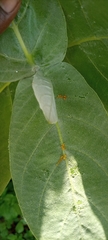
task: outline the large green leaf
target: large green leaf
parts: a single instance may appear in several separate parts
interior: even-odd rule
[[[89,0],[79,1],[80,0],[70,1],[60,0],[66,16],[67,24],[68,31],[69,45],[67,53],[66,60],[74,66],[81,73],[92,88],[96,91],[103,102],[108,111],[108,53],[108,16],[107,12],[108,6],[108,0],[102,0],[98,1],[98,0],[93,1]]]
[[[9,127],[11,112],[12,105],[11,100],[10,92],[8,87],[1,93],[0,94],[0,194],[2,193],[7,184],[10,179],[11,175],[10,176],[9,160],[8,145],[9,131]]]
[[[51,79],[53,84],[57,107],[59,122],[59,134],[58,134],[56,125],[48,124],[44,117],[34,96],[31,84],[32,79],[25,80],[21,80],[17,88],[14,105],[10,133],[10,159],[12,176],[17,197],[23,214],[33,233],[38,240],[62,240],[66,239],[71,240],[89,240],[93,239],[98,240],[103,240],[108,239],[108,190],[108,137],[108,118],[106,112],[97,95],[87,84],[81,75],[71,66],[65,63],[61,63],[40,71],[44,74],[45,78]],[[61,142],[62,137],[65,144],[66,150],[62,153]],[[66,160],[60,161],[64,156],[61,154],[66,154]]]
[[[41,1],[35,0],[36,1],[23,0],[21,6],[18,16],[16,20],[16,27],[14,23],[0,36],[0,63],[1,61],[0,70],[0,82],[16,81],[26,77],[30,77],[34,72],[33,66],[29,65],[26,58],[27,57],[29,62],[34,63],[38,65],[43,65],[54,64],[60,61],[62,61],[65,55],[67,47],[67,39],[66,24],[63,12],[57,0],[39,0]]]

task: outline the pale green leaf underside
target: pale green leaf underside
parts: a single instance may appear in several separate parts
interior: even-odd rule
[[[32,69],[31,66],[25,61],[19,60],[19,61],[16,59],[12,59],[2,56],[0,58],[0,82],[5,82],[18,81],[18,80],[26,78],[32,76],[34,73],[33,67]]]
[[[57,0],[45,0],[25,1],[23,0],[20,8],[18,21],[16,21],[16,28],[15,24],[11,25],[0,37],[0,63],[1,61],[0,70],[0,81],[3,82],[16,81],[29,76],[29,77],[33,74],[32,67],[27,62],[31,62],[33,66],[33,62],[34,63],[39,66],[44,65],[49,65],[57,63],[63,60],[65,56],[67,48],[67,35],[65,18],[60,5]],[[28,59],[25,58],[28,56]]]
[[[107,157],[108,135],[108,118],[104,108],[94,91],[88,86],[83,78],[74,68],[67,64],[61,63],[44,71],[44,76],[52,81],[54,89],[60,128],[66,148],[67,159],[59,164],[56,164],[62,155],[62,152],[56,126],[48,124],[45,119],[34,96],[32,88],[32,79],[28,80],[23,80],[19,83],[16,94],[10,132],[10,156],[11,170],[14,184],[19,203],[24,216],[30,228],[37,239],[42,240],[92,240],[90,239],[103,240],[108,239],[108,210],[107,206],[108,200],[108,164]]]

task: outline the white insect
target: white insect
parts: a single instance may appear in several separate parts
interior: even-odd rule
[[[34,94],[44,115],[46,119],[49,123],[53,124],[57,123],[58,119],[56,107],[54,95],[52,83],[47,79],[43,77],[44,76],[40,74],[40,75],[36,73],[33,78],[32,86],[33,88]]]

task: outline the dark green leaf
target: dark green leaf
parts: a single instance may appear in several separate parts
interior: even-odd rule
[[[66,16],[67,24],[68,31],[69,45],[66,58],[66,61],[70,63],[81,73],[92,88],[96,91],[108,111],[108,52],[108,16],[107,12],[108,6],[108,1],[106,0],[103,3],[103,0],[97,1],[99,0],[91,1],[80,1],[76,0],[74,1],[70,1],[60,0]]]
[[[16,225],[16,232],[18,233],[22,233],[24,231],[24,227],[22,222],[21,221],[17,223],[19,224]]]
[[[2,193],[7,184],[10,179],[11,175],[10,177],[9,163],[8,144],[9,126],[10,122],[11,110],[12,105],[11,100],[10,92],[8,87],[1,93],[0,94],[0,194]]]

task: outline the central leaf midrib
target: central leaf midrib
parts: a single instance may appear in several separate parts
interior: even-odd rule
[[[68,48],[70,48],[74,46],[78,46],[84,43],[87,43],[93,41],[100,41],[106,39],[108,39],[108,36],[102,36],[98,37],[94,36],[92,36],[78,40],[72,41],[73,42],[69,43]]]

